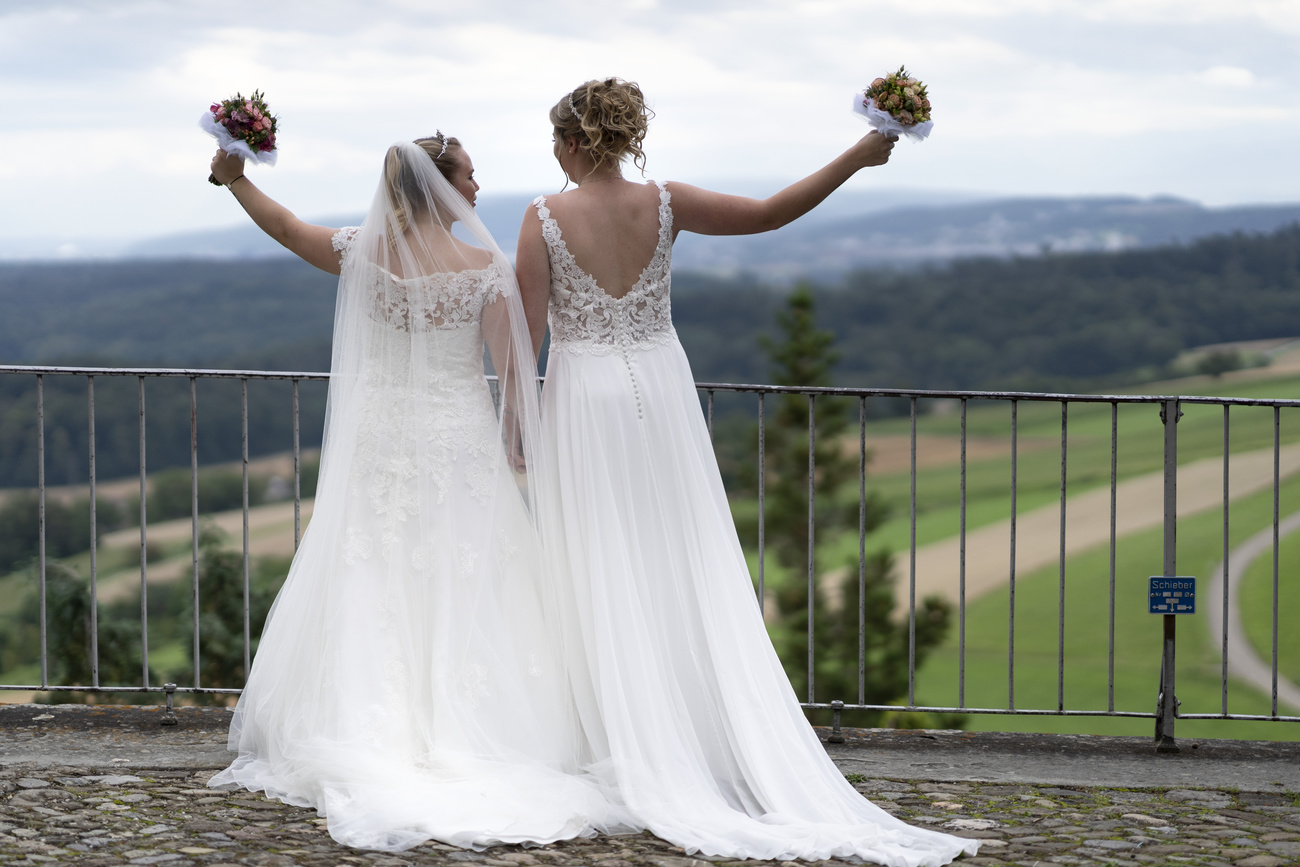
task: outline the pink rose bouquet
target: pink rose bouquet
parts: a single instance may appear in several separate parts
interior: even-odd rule
[[[278,118],[271,114],[262,93],[255,90],[249,98],[237,93],[233,98],[213,103],[200,119],[200,127],[215,138],[222,150],[258,164],[274,165],[276,161],[276,137]],[[214,184],[219,183],[213,178],[209,178]]]
[[[870,124],[883,134],[895,137],[902,135],[918,140],[927,138],[932,128],[931,107],[926,86],[908,73],[903,66],[897,71],[876,79],[854,97],[854,112],[865,117]]]

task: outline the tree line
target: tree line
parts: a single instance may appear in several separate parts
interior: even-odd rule
[[[1181,350],[1207,344],[1300,335],[1300,224],[1270,234],[1214,237],[1188,245],[1118,253],[1054,255],[1006,260],[978,259],[914,271],[860,271],[832,284],[813,284],[819,326],[834,332],[841,355],[834,372],[841,385],[942,389],[1001,389],[1089,391],[1165,377]],[[674,317],[698,378],[755,382],[764,378],[764,362],[755,341],[781,302],[781,296],[749,279],[683,281],[687,290],[674,297]]]

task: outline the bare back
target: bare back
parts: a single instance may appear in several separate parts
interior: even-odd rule
[[[578,266],[593,278],[598,286],[612,298],[621,298],[631,292],[654,257],[659,242],[659,189],[652,183],[640,184],[619,180],[591,183],[576,190],[547,197],[546,201],[552,217],[561,228],[565,243]]]

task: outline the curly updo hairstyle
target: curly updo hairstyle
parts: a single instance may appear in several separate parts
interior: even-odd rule
[[[646,105],[641,89],[636,83],[612,77],[601,80],[591,80],[570,92],[551,109],[549,115],[559,141],[571,135],[594,157],[596,169],[608,162],[618,163],[630,154],[636,167],[644,171],[645,156],[641,146],[647,131],[649,119],[655,115]]]
[[[397,146],[392,146],[385,156],[385,178],[389,198],[400,232],[408,228],[411,215],[407,212],[421,207],[425,201],[416,171],[403,160]],[[439,135],[417,139],[413,142],[427,154],[444,178],[451,182],[456,166],[455,159],[461,148],[458,138],[437,134]]]

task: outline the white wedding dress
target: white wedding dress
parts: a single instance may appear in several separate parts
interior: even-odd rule
[[[861,858],[889,865],[938,865],[977,848],[976,842],[906,825],[870,803],[851,786],[830,760],[804,716],[767,636],[725,495],[689,366],[671,323],[669,294],[673,216],[669,191],[659,183],[659,241],[655,254],[633,289],[621,299],[610,296],[577,265],[542,197],[534,202],[551,259],[550,351],[542,405],[542,429],[552,480],[541,504],[544,534],[564,599],[569,667],[586,736],[593,750],[589,767],[617,792],[630,813],[629,821],[693,853],[732,858],[791,859]]]
[[[484,309],[518,290],[506,267],[400,278],[352,253],[356,230],[340,230],[334,247],[344,252],[326,435],[315,513],[269,618],[230,730],[230,748],[240,755],[208,785],[264,790],[268,796],[321,811],[335,840],[357,847],[400,851],[430,839],[476,849],[499,843],[545,843],[617,827],[602,792],[577,770],[578,729],[554,637],[544,624],[538,536],[503,452],[498,415],[484,373]],[[340,344],[357,348],[354,360],[341,357]],[[382,233],[372,247],[386,256]]]

